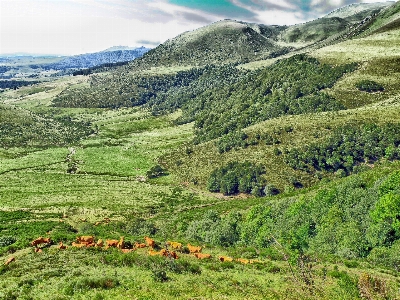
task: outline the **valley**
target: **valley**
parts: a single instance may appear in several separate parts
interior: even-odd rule
[[[12,262],[0,266],[0,299],[398,299],[400,286],[399,272],[400,228],[400,78],[399,73],[400,47],[400,4],[395,2],[343,8],[315,21],[293,26],[271,26],[226,20],[183,34],[147,52],[131,62],[93,70],[84,75],[39,76],[25,79],[39,81],[30,85],[4,89],[0,94],[0,258],[2,262],[14,258]],[[126,248],[74,247],[77,237],[93,236],[95,240],[124,239]],[[181,242],[184,246],[177,251],[178,259],[151,254],[151,250],[173,249],[167,241]],[[188,244],[199,246],[210,258],[200,259],[190,253]],[[36,251],[31,242],[39,237],[49,237],[52,242]],[[155,240],[157,246],[135,249],[134,243],[144,243],[146,236]],[[232,257],[232,261],[221,262],[221,256]],[[60,242],[68,248],[59,250]]]

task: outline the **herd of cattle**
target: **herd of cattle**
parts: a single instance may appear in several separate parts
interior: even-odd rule
[[[118,240],[105,240],[99,239],[96,241],[94,236],[78,236],[76,242],[72,242],[71,247],[80,248],[87,248],[94,247],[101,248],[106,247],[103,249],[115,248],[119,249],[124,253],[128,253],[140,248],[149,248],[148,255],[153,256],[157,256],[157,255],[174,259],[178,259],[177,251],[181,254],[188,254],[200,259],[210,259],[212,258],[211,254],[201,253],[203,247],[189,244],[185,248],[182,243],[170,241],[165,243],[164,248],[161,248],[154,240],[149,237],[145,236],[145,243],[136,242],[133,244],[129,242],[125,242],[124,237],[122,237]],[[49,246],[53,243],[50,238],[39,237],[31,242],[31,246],[33,246],[36,253],[41,253],[43,248]],[[235,259],[227,256],[218,256],[218,260],[222,262],[231,262],[236,261],[243,264],[261,263],[260,261],[248,259],[240,258]],[[60,250],[66,249],[68,246],[60,242],[57,247]],[[7,265],[15,261],[15,257],[11,257],[4,263]]]

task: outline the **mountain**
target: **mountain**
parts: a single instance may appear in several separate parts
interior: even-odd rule
[[[300,46],[306,46],[328,39],[335,38],[341,34],[352,30],[352,28],[358,24],[363,24],[373,16],[377,14],[384,9],[393,5],[396,2],[384,2],[380,3],[372,3],[352,4],[338,9],[330,13],[323,17],[306,23],[289,26],[281,35],[281,41],[291,44],[301,43]]]
[[[287,26],[271,26],[252,24],[231,20],[223,20],[190,32],[186,32],[162,44],[150,51],[141,59],[134,64],[136,65],[147,66],[196,65],[200,65],[225,62],[242,62],[258,60],[268,57],[276,51],[284,51],[283,47],[279,46],[276,42],[278,34]]]
[[[352,22],[356,22],[360,21],[370,15],[375,14],[379,12],[383,9],[394,4],[394,1],[386,1],[388,2],[366,3],[357,3],[348,5],[335,10],[323,17],[324,19],[338,17],[346,20]]]
[[[53,69],[57,70],[74,69],[90,68],[96,66],[108,63],[112,63],[123,62],[131,61],[141,56],[145,53],[150,50],[149,48],[142,47],[132,50],[115,50],[98,52],[79,55],[68,57],[56,63],[50,64],[46,66],[46,69]]]
[[[140,66],[145,68],[153,66],[171,66],[175,65],[186,66],[195,66],[208,64],[256,61],[279,56],[300,48],[305,47],[343,33],[349,30],[353,25],[361,22],[369,16],[375,15],[385,8],[393,4],[395,2],[385,2],[383,3],[361,4],[349,5],[334,11],[324,17],[306,23],[289,26],[268,25],[243,22],[229,19],[213,23],[190,32],[186,32],[162,44],[150,51],[141,59],[134,62],[134,68]]]

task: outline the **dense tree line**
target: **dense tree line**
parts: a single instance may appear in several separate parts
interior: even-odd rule
[[[337,257],[348,259],[365,258],[371,263],[399,271],[400,267],[398,252],[400,245],[400,172],[397,171],[376,182],[367,182],[358,175],[353,175],[338,185],[320,190],[315,194],[294,198],[290,198],[285,201],[268,201],[264,204],[252,207],[249,212],[242,214],[233,211],[224,217],[213,211],[208,212],[202,217],[188,223],[183,233],[188,238],[202,242],[225,246],[243,245],[268,249],[273,253],[273,246],[277,238],[293,255],[310,254],[319,257]]]
[[[83,75],[86,76],[95,73],[100,72],[104,72],[109,70],[110,69],[115,68],[121,66],[127,65],[130,62],[128,61],[124,61],[126,62],[107,63],[102,64],[94,67],[78,70],[73,72],[73,76]]]
[[[208,180],[207,187],[210,192],[220,192],[226,195],[230,195],[240,193],[254,194],[260,196],[262,195],[266,185],[266,181],[261,175],[265,173],[264,167],[248,162],[238,163],[240,162],[231,162],[220,168],[215,169],[211,174]]]
[[[29,81],[5,80],[0,80],[0,88],[3,89],[16,89],[23,86],[27,86],[35,84],[40,83],[39,81]]]
[[[384,87],[380,84],[374,81],[370,80],[362,80],[358,82],[354,85],[361,91],[365,91],[370,93],[373,92],[377,92],[384,91]]]
[[[303,170],[309,172],[324,170],[330,172],[334,172],[341,170],[347,174],[351,173],[356,166],[364,162],[373,162],[383,157],[393,160],[400,158],[400,124],[388,124],[380,126],[375,124],[353,125],[347,125],[334,130],[331,136],[325,140],[313,143],[303,148],[296,148],[285,151],[285,162],[295,169]]]

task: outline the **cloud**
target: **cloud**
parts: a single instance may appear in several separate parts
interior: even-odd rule
[[[160,41],[143,40],[142,40],[137,40],[136,43],[140,45],[144,45],[154,47],[159,45],[160,43]]]
[[[144,45],[155,46],[184,32],[193,30],[211,23],[228,18],[244,21],[267,24],[287,25],[305,22],[322,16],[337,8],[349,4],[355,0],[282,0],[278,1],[274,0],[0,0],[0,53],[24,52],[64,54],[75,54],[99,51],[117,45],[126,45],[134,47]],[[371,0],[358,0],[357,2],[379,2]]]

